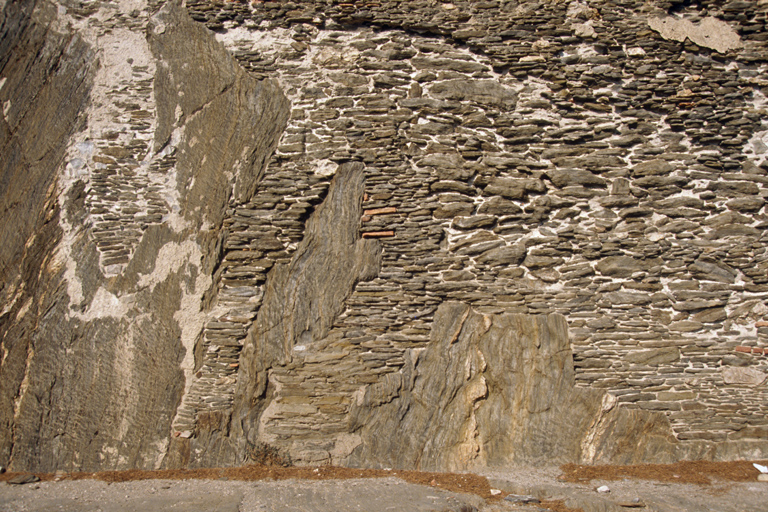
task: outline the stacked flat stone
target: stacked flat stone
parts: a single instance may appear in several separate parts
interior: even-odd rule
[[[724,383],[722,369],[733,366],[768,371],[768,359],[735,347],[768,348],[768,328],[759,326],[768,311],[768,258],[764,228],[768,175],[765,94],[768,51],[765,26],[768,6],[741,2],[700,2],[694,7],[675,2],[608,1],[604,2],[395,2],[343,3],[335,2],[187,2],[189,13],[214,31],[247,70],[259,77],[277,77],[292,102],[292,119],[256,196],[248,204],[232,204],[218,299],[242,318],[229,346],[240,346],[243,331],[258,312],[260,290],[273,264],[285,261],[303,234],[303,224],[323,197],[337,163],[355,159],[366,164],[366,195],[360,235],[378,238],[383,247],[379,277],[357,285],[323,346],[345,355],[274,370],[280,405],[265,427],[286,446],[301,422],[305,457],[316,463],[329,426],[341,423],[356,389],[373,375],[398,372],[413,351],[426,347],[436,306],[455,299],[484,312],[561,313],[568,318],[579,386],[606,389],[626,407],[665,412],[678,439],[721,441],[765,436],[767,388]],[[697,23],[708,16],[724,20],[739,34],[743,47],[722,54],[689,41],[667,41],[648,26],[648,19],[672,13]],[[211,376],[212,381],[232,374],[235,350]],[[321,396],[333,397],[333,414],[318,405]],[[213,340],[220,321],[208,325],[205,340]],[[214,369],[217,356],[206,356],[204,366]],[[308,392],[331,387],[335,393]]]
[[[151,160],[149,158],[154,130],[152,119],[157,115],[151,97],[153,90],[154,68],[130,62],[131,75],[116,78],[114,83],[106,84],[112,102],[107,107],[112,118],[109,125],[98,130],[94,139],[78,144],[76,153],[70,161],[68,171],[76,176],[88,172],[90,177],[88,194],[85,201],[93,224],[91,230],[94,241],[100,253],[103,270],[106,275],[119,275],[130,261],[135,248],[148,226],[161,224],[170,212],[167,201],[158,185],[163,183],[168,170],[175,165],[175,157],[171,151]],[[117,29],[137,30],[147,19],[120,13],[108,21],[95,23],[104,34]],[[86,19],[98,8],[93,5],[74,10],[73,17]]]

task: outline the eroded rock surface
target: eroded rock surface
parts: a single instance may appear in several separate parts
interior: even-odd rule
[[[12,176],[23,169],[26,157],[42,167],[26,184],[43,195],[34,212],[19,217],[41,223],[16,250],[33,252],[41,264],[33,271],[37,278],[16,284],[9,277],[4,292],[18,299],[8,300],[3,322],[3,348],[14,356],[3,360],[5,395],[3,464],[35,470],[157,467],[164,457],[174,415],[194,366],[193,349],[205,320],[203,295],[210,290],[219,255],[223,219],[230,197],[247,196],[257,183],[288,114],[287,101],[273,82],[250,79],[205,29],[192,22],[176,3],[134,12],[122,4],[97,4],[78,33],[67,32],[83,18],[48,3],[23,2],[4,9],[4,27],[15,21],[14,12],[31,12],[24,29],[14,29],[4,53],[3,91],[11,105],[29,105],[23,123],[39,130],[30,134],[15,126],[9,145],[22,148],[3,152],[5,177],[18,188],[24,181]],[[36,45],[45,49],[39,57],[52,63],[30,67],[39,75],[24,76],[10,68],[16,55],[36,55],[23,45]],[[35,101],[25,100],[22,95],[40,88]],[[45,149],[43,159],[23,154]],[[47,112],[55,105],[62,105],[61,114]],[[3,197],[14,208],[12,193]],[[191,47],[197,60],[187,59]],[[128,94],[133,102],[119,100]]]
[[[649,26],[663,37],[667,39],[683,42],[687,39],[700,46],[713,49],[721,53],[743,46],[741,40],[737,32],[729,25],[721,20],[711,17],[707,17],[695,24],[686,19],[669,17],[665,18],[653,18],[649,20]]]
[[[423,352],[414,355],[399,381],[374,384],[361,391],[353,408],[353,425],[361,429],[362,444],[351,456],[351,463],[363,464],[380,463],[386,466],[457,470],[474,467],[575,460],[589,460],[595,462],[644,460],[649,451],[669,452],[672,437],[668,422],[662,414],[619,410],[611,412],[616,401],[599,391],[576,388],[573,361],[565,319],[560,315],[480,314],[464,304],[446,302],[437,309],[430,343]],[[601,422],[612,424],[606,429]]]

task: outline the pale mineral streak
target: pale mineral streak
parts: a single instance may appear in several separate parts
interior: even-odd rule
[[[649,18],[648,23],[649,27],[658,32],[663,38],[683,42],[687,39],[700,46],[713,49],[720,53],[739,48],[743,46],[740,36],[728,23],[713,17],[706,17],[696,24],[687,19],[672,17],[664,18]]]

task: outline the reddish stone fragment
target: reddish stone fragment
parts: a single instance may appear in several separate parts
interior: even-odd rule
[[[369,216],[387,214],[396,213],[397,209],[394,207],[385,207],[381,208],[365,210],[364,213],[365,216]]]
[[[394,231],[378,231],[374,232],[366,232],[362,233],[362,238],[377,238],[394,237],[395,234]]]

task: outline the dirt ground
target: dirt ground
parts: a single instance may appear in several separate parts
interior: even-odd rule
[[[438,488],[445,491],[474,494],[484,499],[489,505],[500,501],[511,493],[497,490],[492,491],[492,486],[487,477],[468,473],[439,473],[399,470],[358,469],[334,467],[287,467],[255,465],[245,467],[184,470],[161,470],[151,471],[139,470],[72,473],[35,474],[42,481],[72,481],[92,479],[109,483],[128,482],[147,480],[204,480],[267,481],[296,480],[304,481],[362,479],[395,477],[410,483]],[[693,484],[709,490],[713,496],[731,483],[755,482],[759,473],[753,466],[751,461],[723,462],[691,461],[672,464],[650,464],[623,466],[566,464],[560,467],[556,480],[563,483],[587,485],[592,482],[631,481],[641,480],[671,484]],[[536,506],[556,512],[578,512],[581,508],[569,508],[562,499],[544,499]],[[8,472],[0,475],[0,482],[6,482],[23,474]],[[755,461],[767,465],[766,461]]]
[[[325,466],[321,467],[281,467],[254,465],[245,467],[227,468],[165,470],[143,470],[109,471],[90,473],[47,474],[36,473],[41,481],[57,481],[93,479],[112,483],[145,480],[149,479],[160,480],[222,479],[248,481],[273,480],[328,480],[396,477],[410,483],[438,487],[444,490],[474,494],[486,499],[494,498],[490,491],[490,487],[487,478],[472,474],[436,473],[413,471],[393,470],[357,469]],[[25,473],[15,473],[9,472],[0,475],[0,482],[4,482]]]
[[[564,481],[576,483],[587,482],[594,480],[617,480],[628,478],[671,483],[684,483],[704,485],[710,485],[713,481],[734,482],[750,482],[755,481],[759,473],[751,461],[718,462],[704,461],[685,461],[672,464],[647,464],[622,466],[600,465],[593,466],[587,465],[568,464],[561,466]],[[765,465],[767,461],[753,461]]]
[[[282,467],[263,465],[250,465],[245,467],[194,469],[157,470],[136,470],[68,473],[36,473],[40,481],[93,479],[111,483],[155,479],[175,480],[182,479],[226,479],[246,481],[299,479],[304,480],[321,480],[396,477],[414,484],[433,486],[456,492],[468,492],[488,499],[493,497],[487,478],[469,473],[445,473],[380,469],[360,469],[328,466],[314,467]],[[672,464],[612,465],[589,465],[567,464],[560,466],[560,481],[576,483],[587,483],[594,480],[619,480],[628,478],[661,482],[709,485],[715,480],[725,482],[754,482],[760,472],[753,466],[753,462],[768,466],[768,461],[736,461],[730,462],[684,461]],[[0,482],[6,482],[24,473],[6,472],[0,475]]]

